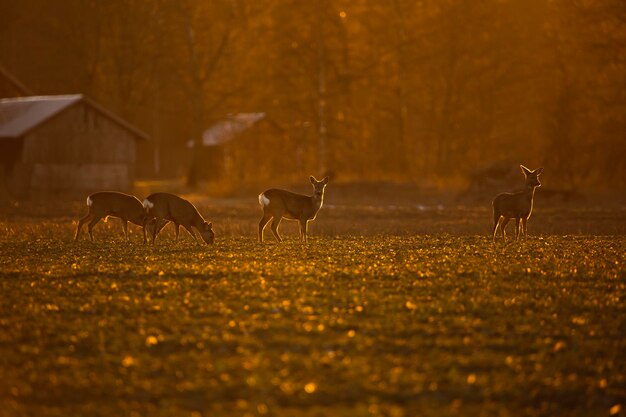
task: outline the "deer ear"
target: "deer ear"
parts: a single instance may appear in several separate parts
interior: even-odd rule
[[[525,176],[529,175],[532,172],[529,169],[524,166],[520,164],[520,167],[522,171]]]
[[[310,179],[311,184],[315,184],[317,182],[314,176],[311,175],[309,179]]]
[[[544,168],[542,167],[540,168],[539,168],[534,171],[533,172],[538,176],[542,174],[544,170]]]
[[[328,184],[329,180],[329,178],[327,175],[322,181],[324,185]]]

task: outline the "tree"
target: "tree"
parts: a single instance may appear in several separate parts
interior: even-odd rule
[[[202,133],[212,121],[217,119],[216,111],[241,88],[229,72],[233,66],[231,49],[237,34],[237,17],[233,2],[226,0],[218,0],[207,2],[198,2],[188,0],[177,2],[171,6],[174,34],[174,49],[177,53],[176,57],[180,62],[179,68],[180,85],[184,93],[185,106],[188,110],[194,149],[186,183],[191,186],[196,186],[198,181],[199,150],[202,146]]]

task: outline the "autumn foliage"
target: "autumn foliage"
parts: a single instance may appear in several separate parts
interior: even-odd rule
[[[462,179],[476,170],[499,161],[549,167],[553,183],[561,187],[588,186],[624,189],[626,174],[623,133],[626,129],[626,38],[626,4],[622,0],[588,1],[509,0],[463,1],[458,0],[328,1],[275,0],[260,2],[223,0],[207,2],[154,0],[149,2],[120,0],[106,2],[25,0],[3,2],[0,26],[0,62],[37,94],[85,93],[151,135],[153,141],[141,146],[139,176],[186,176],[195,157],[186,146],[189,140],[199,141],[202,130],[231,113],[264,111],[275,128],[253,132],[252,137],[226,147],[222,181],[237,186],[254,181],[267,184],[268,179],[294,183],[313,172],[320,176],[330,171],[345,180],[410,180],[419,184]]]

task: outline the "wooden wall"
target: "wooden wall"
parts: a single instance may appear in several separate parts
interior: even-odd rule
[[[25,136],[21,160],[14,168],[14,175],[21,177],[16,179],[16,183],[22,183],[19,187],[28,187],[30,192],[84,191],[88,192],[100,190],[131,190],[134,175],[135,151],[135,137],[128,131],[101,113],[82,103],[77,103],[41,125]]]

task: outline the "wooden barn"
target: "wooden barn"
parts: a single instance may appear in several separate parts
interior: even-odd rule
[[[233,185],[244,183],[252,184],[257,180],[262,179],[260,169],[263,164],[272,162],[266,157],[278,147],[274,142],[281,142],[285,133],[283,129],[270,119],[264,112],[231,114],[215,123],[203,132],[202,141],[202,148],[198,150],[194,149],[194,141],[189,141],[187,145],[191,152],[198,152],[200,163],[198,175],[202,178],[212,181],[226,180]]]
[[[83,95],[72,95],[25,97],[0,100],[0,164],[2,168],[0,175],[5,187],[14,195],[25,196],[35,193],[88,192],[99,190],[130,190],[133,182],[137,140],[147,140],[147,135]]]

